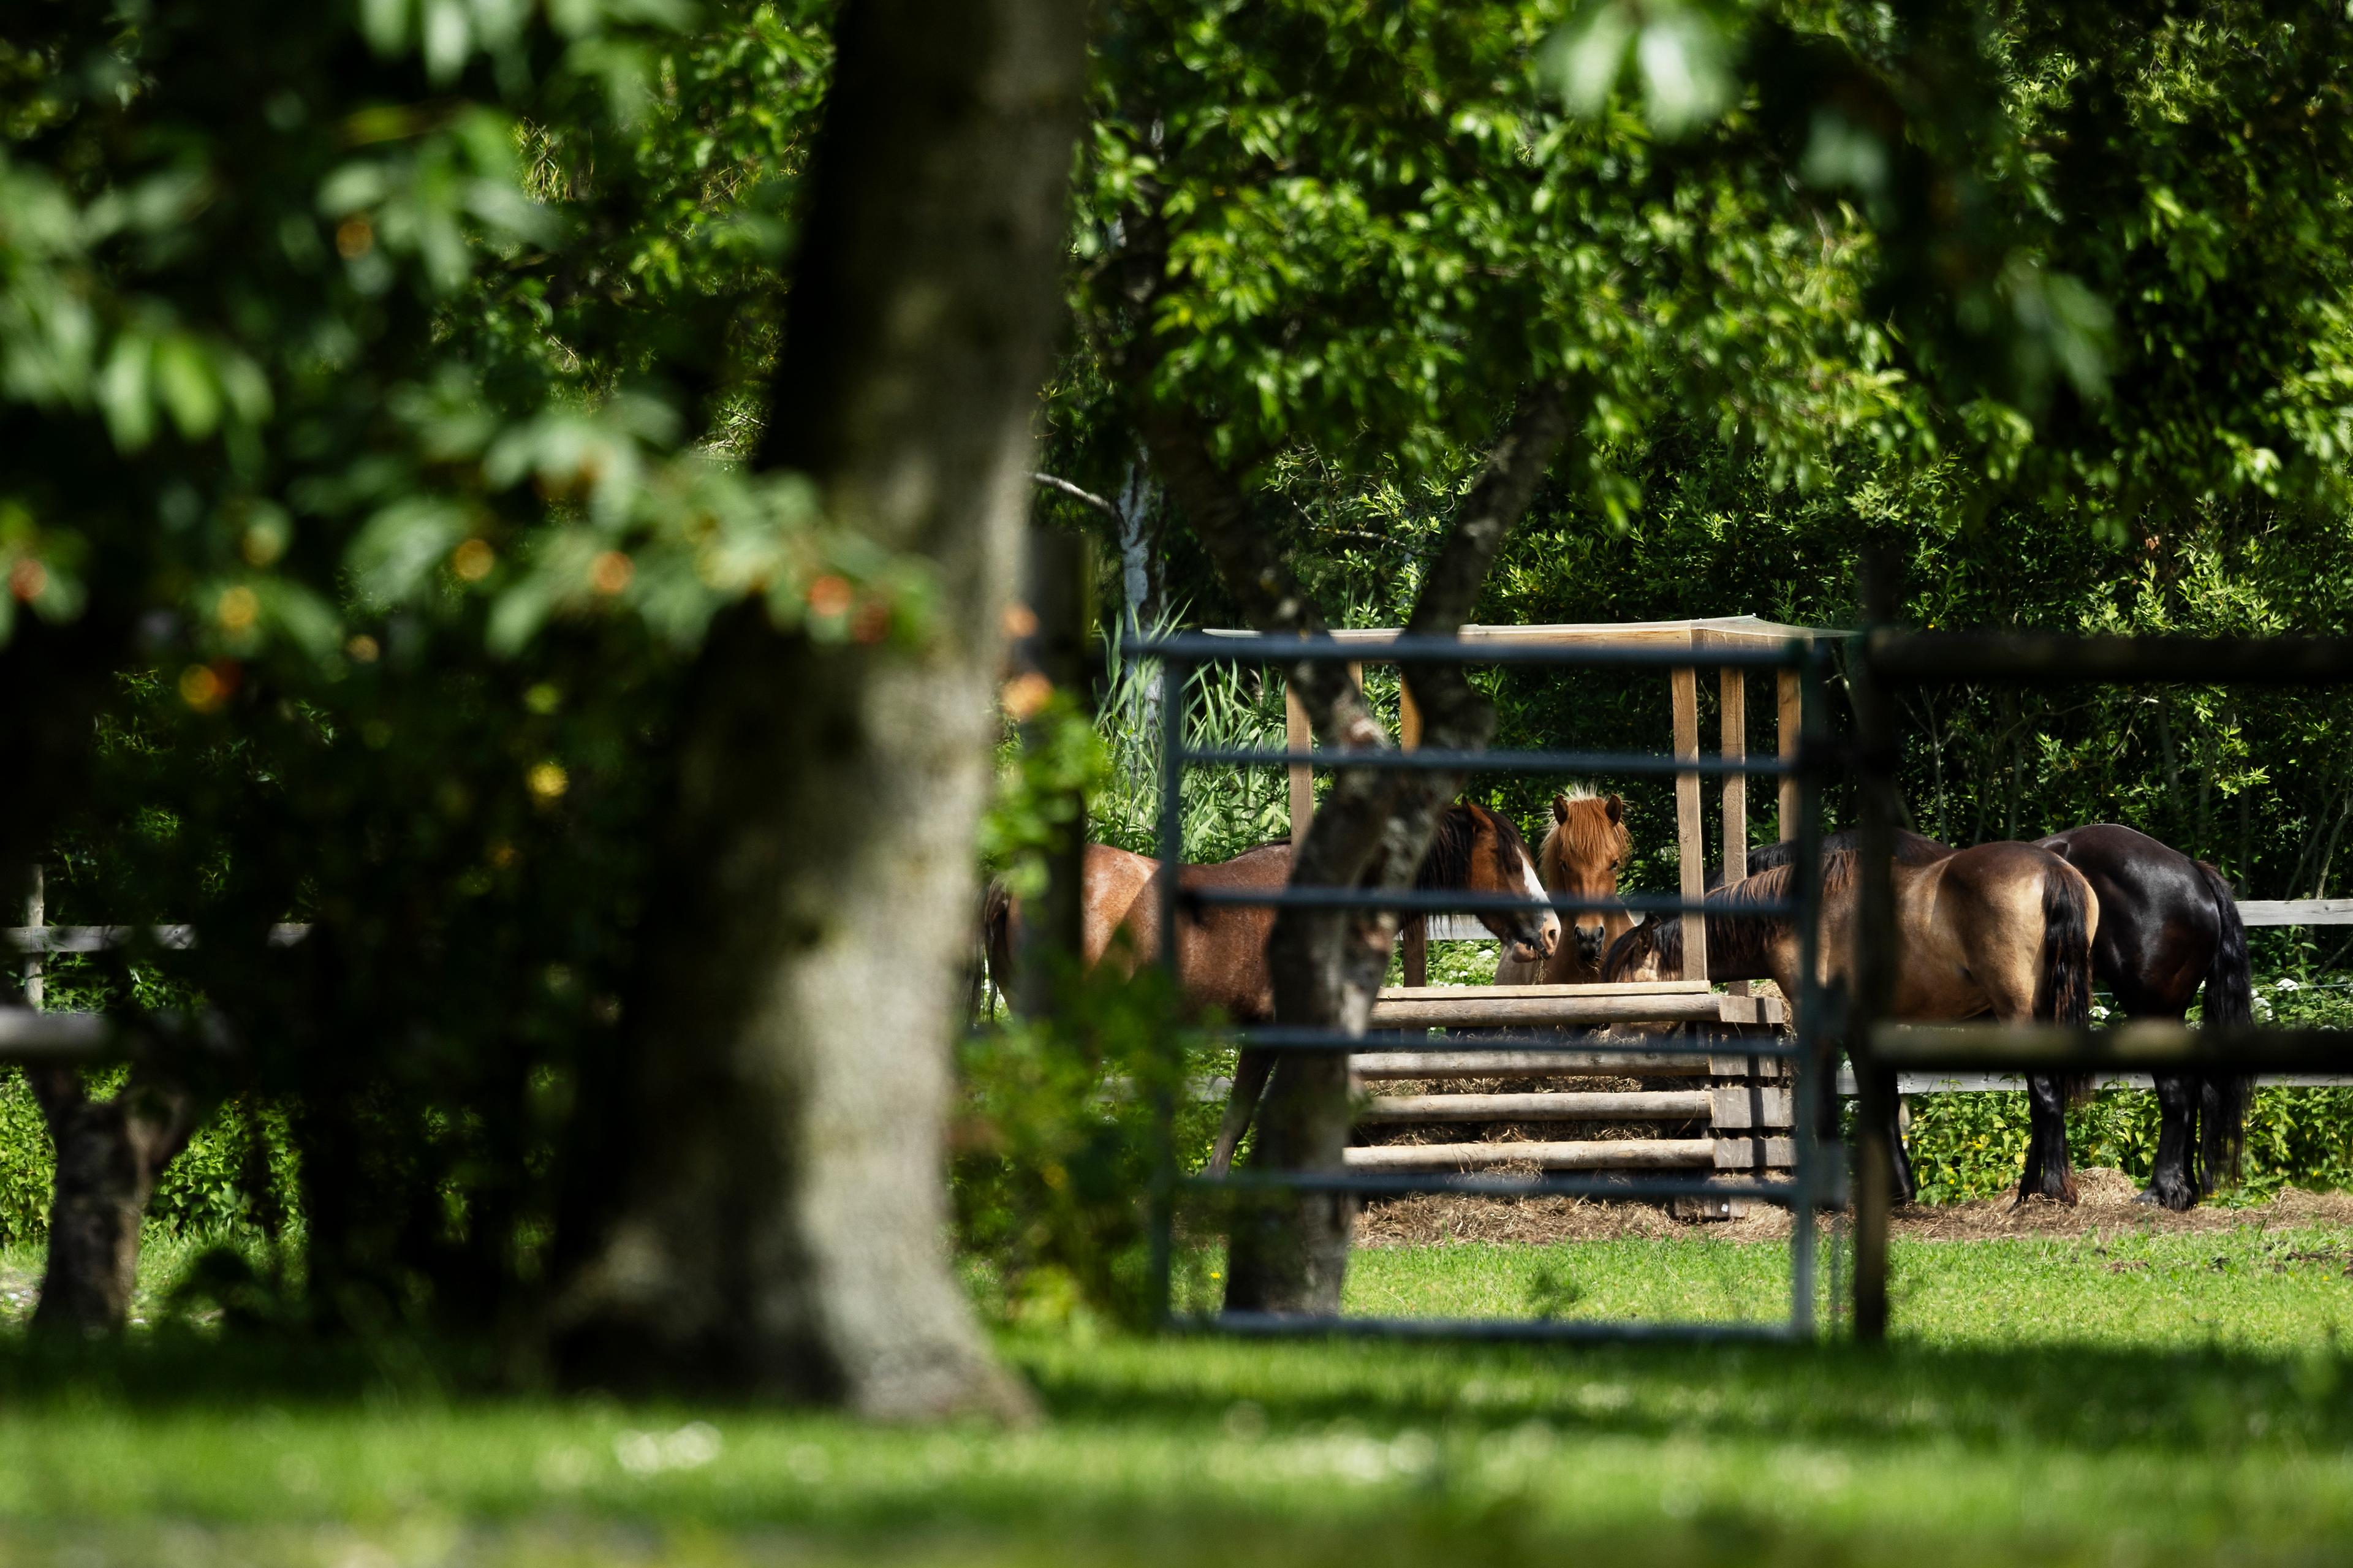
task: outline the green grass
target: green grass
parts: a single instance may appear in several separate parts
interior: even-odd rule
[[[1019,1335],[1002,1342],[1050,1413],[1035,1429],[884,1430],[740,1404],[625,1405],[607,1399],[467,1395],[411,1356],[151,1331],[120,1350],[0,1338],[0,1563],[1136,1563],[1181,1564],[1639,1562],[1645,1566],[1867,1563],[2297,1563],[2333,1560],[2353,1533],[2353,1364],[2339,1351],[2353,1306],[2353,1234],[2244,1230],[2195,1236],[1897,1244],[1898,1342],[1887,1347],[1520,1348]],[[1684,1238],[1535,1247],[1460,1246],[1360,1252],[1350,1306],[1424,1313],[1776,1310],[1783,1262],[1778,1247]],[[174,1266],[159,1247],[151,1289]]]
[[[2219,1346],[2270,1353],[2353,1345],[2353,1237],[2337,1229],[2267,1230],[2250,1226],[2228,1231],[2160,1237],[2137,1230],[2081,1240],[2038,1237],[1969,1242],[1895,1240],[1891,1255],[1891,1302],[1900,1337],[1951,1348],[2069,1343],[2135,1348]],[[1475,1243],[1360,1250],[1351,1261],[1346,1310],[1367,1315],[1683,1319],[1729,1321],[1785,1319],[1788,1307],[1788,1258],[1786,1245],[1678,1238],[1615,1240],[1534,1246]]]

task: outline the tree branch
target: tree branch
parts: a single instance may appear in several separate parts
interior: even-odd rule
[[[1036,485],[1060,492],[1109,517],[1116,524],[1125,521],[1115,503],[1071,481],[1042,472],[1034,472],[1029,476]]]

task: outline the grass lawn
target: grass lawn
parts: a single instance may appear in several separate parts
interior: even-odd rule
[[[1978,1348],[2067,1343],[2131,1350],[2224,1348],[2264,1355],[2353,1344],[2353,1237],[2340,1229],[2259,1229],[2170,1236],[2132,1231],[2079,1240],[2033,1237],[1995,1241],[1894,1241],[1889,1297],[1899,1337],[1914,1344]],[[1789,1304],[1788,1250],[1780,1243],[1732,1243],[1696,1238],[1582,1241],[1542,1247],[1482,1243],[1363,1249],[1351,1259],[1347,1310],[1369,1315],[1641,1318],[1739,1321],[1785,1319]]]
[[[1468,1347],[1142,1340],[1028,1332],[1003,1341],[1050,1413],[1034,1430],[891,1431],[737,1405],[628,1406],[600,1399],[480,1398],[443,1392],[415,1363],[149,1333],[121,1352],[0,1342],[0,1563],[536,1564],[798,1563],[1503,1563],[1589,1560],[1660,1565],[2021,1561],[2069,1563],[2340,1562],[2353,1533],[2353,1234],[2246,1231],[2179,1237],[1897,1243],[1899,1342],[1885,1349]],[[1397,1247],[1359,1253],[1350,1295],[1355,1310],[1762,1313],[1779,1306],[1778,1247],[1681,1239],[1536,1247]]]

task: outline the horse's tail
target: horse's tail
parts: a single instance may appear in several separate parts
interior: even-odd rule
[[[2093,984],[2091,944],[2091,894],[2085,879],[2063,862],[2045,873],[2042,908],[2044,925],[2037,1017],[2054,1023],[2082,1026],[2089,1023]],[[2088,1073],[2063,1076],[2061,1085],[2067,1103],[2076,1103],[2090,1097],[2094,1080]]]
[[[2202,1017],[2208,1025],[2242,1026],[2253,1021],[2251,971],[2244,925],[2232,891],[2217,868],[2200,860],[2197,865],[2217,908],[2218,937],[2204,986]],[[2237,1181],[2241,1173],[2246,1117],[2253,1086],[2249,1075],[2208,1073],[2200,1075],[2200,1186],[2210,1192],[2220,1180]]]
[[[1001,878],[990,879],[982,899],[982,934],[989,974],[1000,994],[1010,999],[1013,987],[1014,910],[1012,896]]]

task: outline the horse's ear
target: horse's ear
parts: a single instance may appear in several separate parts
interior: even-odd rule
[[[1565,825],[1568,816],[1569,801],[1564,794],[1556,794],[1552,805],[1552,814],[1556,824]]]
[[[1613,794],[1607,797],[1605,804],[1605,809],[1609,821],[1614,825],[1623,823],[1624,806],[1620,795]]]

